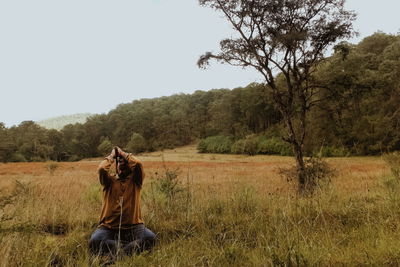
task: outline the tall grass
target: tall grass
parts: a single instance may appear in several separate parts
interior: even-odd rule
[[[159,168],[156,175],[149,175],[143,190],[143,210],[147,227],[157,234],[158,242],[153,251],[118,261],[116,266],[293,266],[316,265],[400,265],[400,183],[388,175],[376,176],[376,186],[368,189],[363,194],[344,191],[334,183],[309,197],[299,197],[291,191],[275,192],[262,194],[256,186],[247,182],[247,177],[240,176],[220,186],[196,183],[197,176],[189,168],[180,170]],[[0,198],[1,219],[0,224],[0,266],[80,266],[90,264],[87,243],[91,233],[95,229],[101,205],[100,189],[94,173],[82,173],[78,170],[66,170],[60,167],[57,171],[57,176],[44,173],[29,182],[19,181],[14,183],[12,190]]]
[[[400,180],[400,152],[395,152],[387,154],[386,154],[382,157],[389,166],[391,170],[392,174],[396,179]]]

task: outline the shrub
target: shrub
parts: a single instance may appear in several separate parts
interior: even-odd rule
[[[244,139],[241,139],[235,142],[232,146],[231,151],[236,154],[244,154],[253,155],[257,154],[258,141],[256,136],[252,135],[253,136],[249,136]]]
[[[72,155],[68,157],[68,161],[73,162],[78,161],[82,159],[82,157],[77,155]]]
[[[290,145],[284,141],[279,137],[275,137],[267,138],[263,136],[260,136],[258,142],[257,153],[261,154],[274,155],[290,156],[292,155],[292,151]]]
[[[26,162],[27,160],[23,154],[16,152],[18,153],[14,153],[11,157],[10,162]]]
[[[157,175],[156,180],[157,178],[157,185],[156,185],[160,193],[167,197],[168,199],[172,200],[178,193],[183,191],[180,181],[178,180],[179,170],[180,169],[173,169],[173,170],[165,168],[165,173],[162,175],[155,174]]]
[[[201,139],[197,146],[197,149],[199,153],[207,153],[207,144],[206,139]]]
[[[284,156],[292,155],[292,151],[290,145],[285,142],[280,138],[276,137],[267,138],[266,136],[262,136],[250,135],[243,139],[239,139],[233,143],[231,138],[226,136],[214,136],[203,139],[198,144],[197,148],[200,153],[223,153],[246,154],[250,155],[263,154],[276,154]]]
[[[231,152],[237,154],[243,154],[245,150],[245,140],[243,139],[241,139],[237,141],[232,145]]]
[[[190,209],[191,197],[190,191],[182,183],[179,178],[179,169],[170,169],[164,166],[162,172],[156,172],[154,176],[151,177],[149,188],[143,195],[143,200],[145,204],[152,213],[161,214],[166,219],[176,216],[177,213],[186,212]]]
[[[322,157],[346,157],[350,155],[350,151],[346,148],[345,147],[329,146],[323,146],[325,147],[321,147],[321,148],[317,153],[313,153],[319,155]]]
[[[31,162],[43,162],[44,160],[44,159],[38,156],[32,156],[30,159]]]
[[[257,149],[258,145],[257,138],[254,136],[250,136],[245,139],[244,148],[244,153],[249,155],[253,155],[257,154]]]
[[[200,153],[230,153],[231,151],[232,141],[230,137],[226,136],[212,136],[201,140],[198,145],[197,148]]]
[[[313,193],[317,188],[327,184],[331,181],[331,178],[335,175],[335,171],[323,158],[319,157],[312,157],[305,160],[305,184],[303,188],[300,188],[306,193]],[[298,177],[297,166],[292,167],[287,169],[280,169],[279,172],[282,176],[286,178],[289,183],[294,180],[298,181]]]

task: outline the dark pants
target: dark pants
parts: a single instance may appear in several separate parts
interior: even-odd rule
[[[139,253],[145,250],[150,250],[155,244],[156,239],[156,235],[142,224],[138,224],[133,226],[133,228],[127,230],[109,229],[105,227],[101,227],[94,231],[90,239],[89,244],[89,249],[92,254],[105,255],[107,254],[116,255],[118,251],[122,251],[126,254],[131,255],[134,251]]]

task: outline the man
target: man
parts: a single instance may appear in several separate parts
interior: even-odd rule
[[[100,164],[98,169],[99,179],[103,189],[103,203],[99,226],[93,233],[89,242],[89,247],[92,254],[103,255],[107,255],[113,258],[122,251],[129,256],[134,252],[139,252],[150,249],[155,245],[155,234],[144,226],[144,222],[142,218],[140,204],[140,193],[144,177],[143,167],[141,162],[131,154],[123,151],[119,148],[115,147],[110,154]],[[109,173],[111,165],[116,161],[116,176]]]

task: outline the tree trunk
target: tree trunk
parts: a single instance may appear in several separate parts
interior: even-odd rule
[[[303,157],[303,152],[302,148],[299,144],[295,143],[297,144],[292,144],[293,146],[293,150],[296,162],[297,173],[299,186],[299,192],[304,192],[306,185],[306,179],[307,179],[305,171],[305,165]]]
[[[289,138],[285,140],[288,141],[292,146],[293,151],[296,162],[297,176],[298,180],[299,192],[302,193],[306,188],[307,179],[305,169],[305,165],[303,155],[303,144],[305,133],[305,116],[302,117],[301,126],[302,126],[301,133],[302,137],[299,138],[293,126],[292,119],[290,116],[287,116],[288,113],[285,106],[281,106],[280,109],[284,120],[286,124],[286,128]]]

